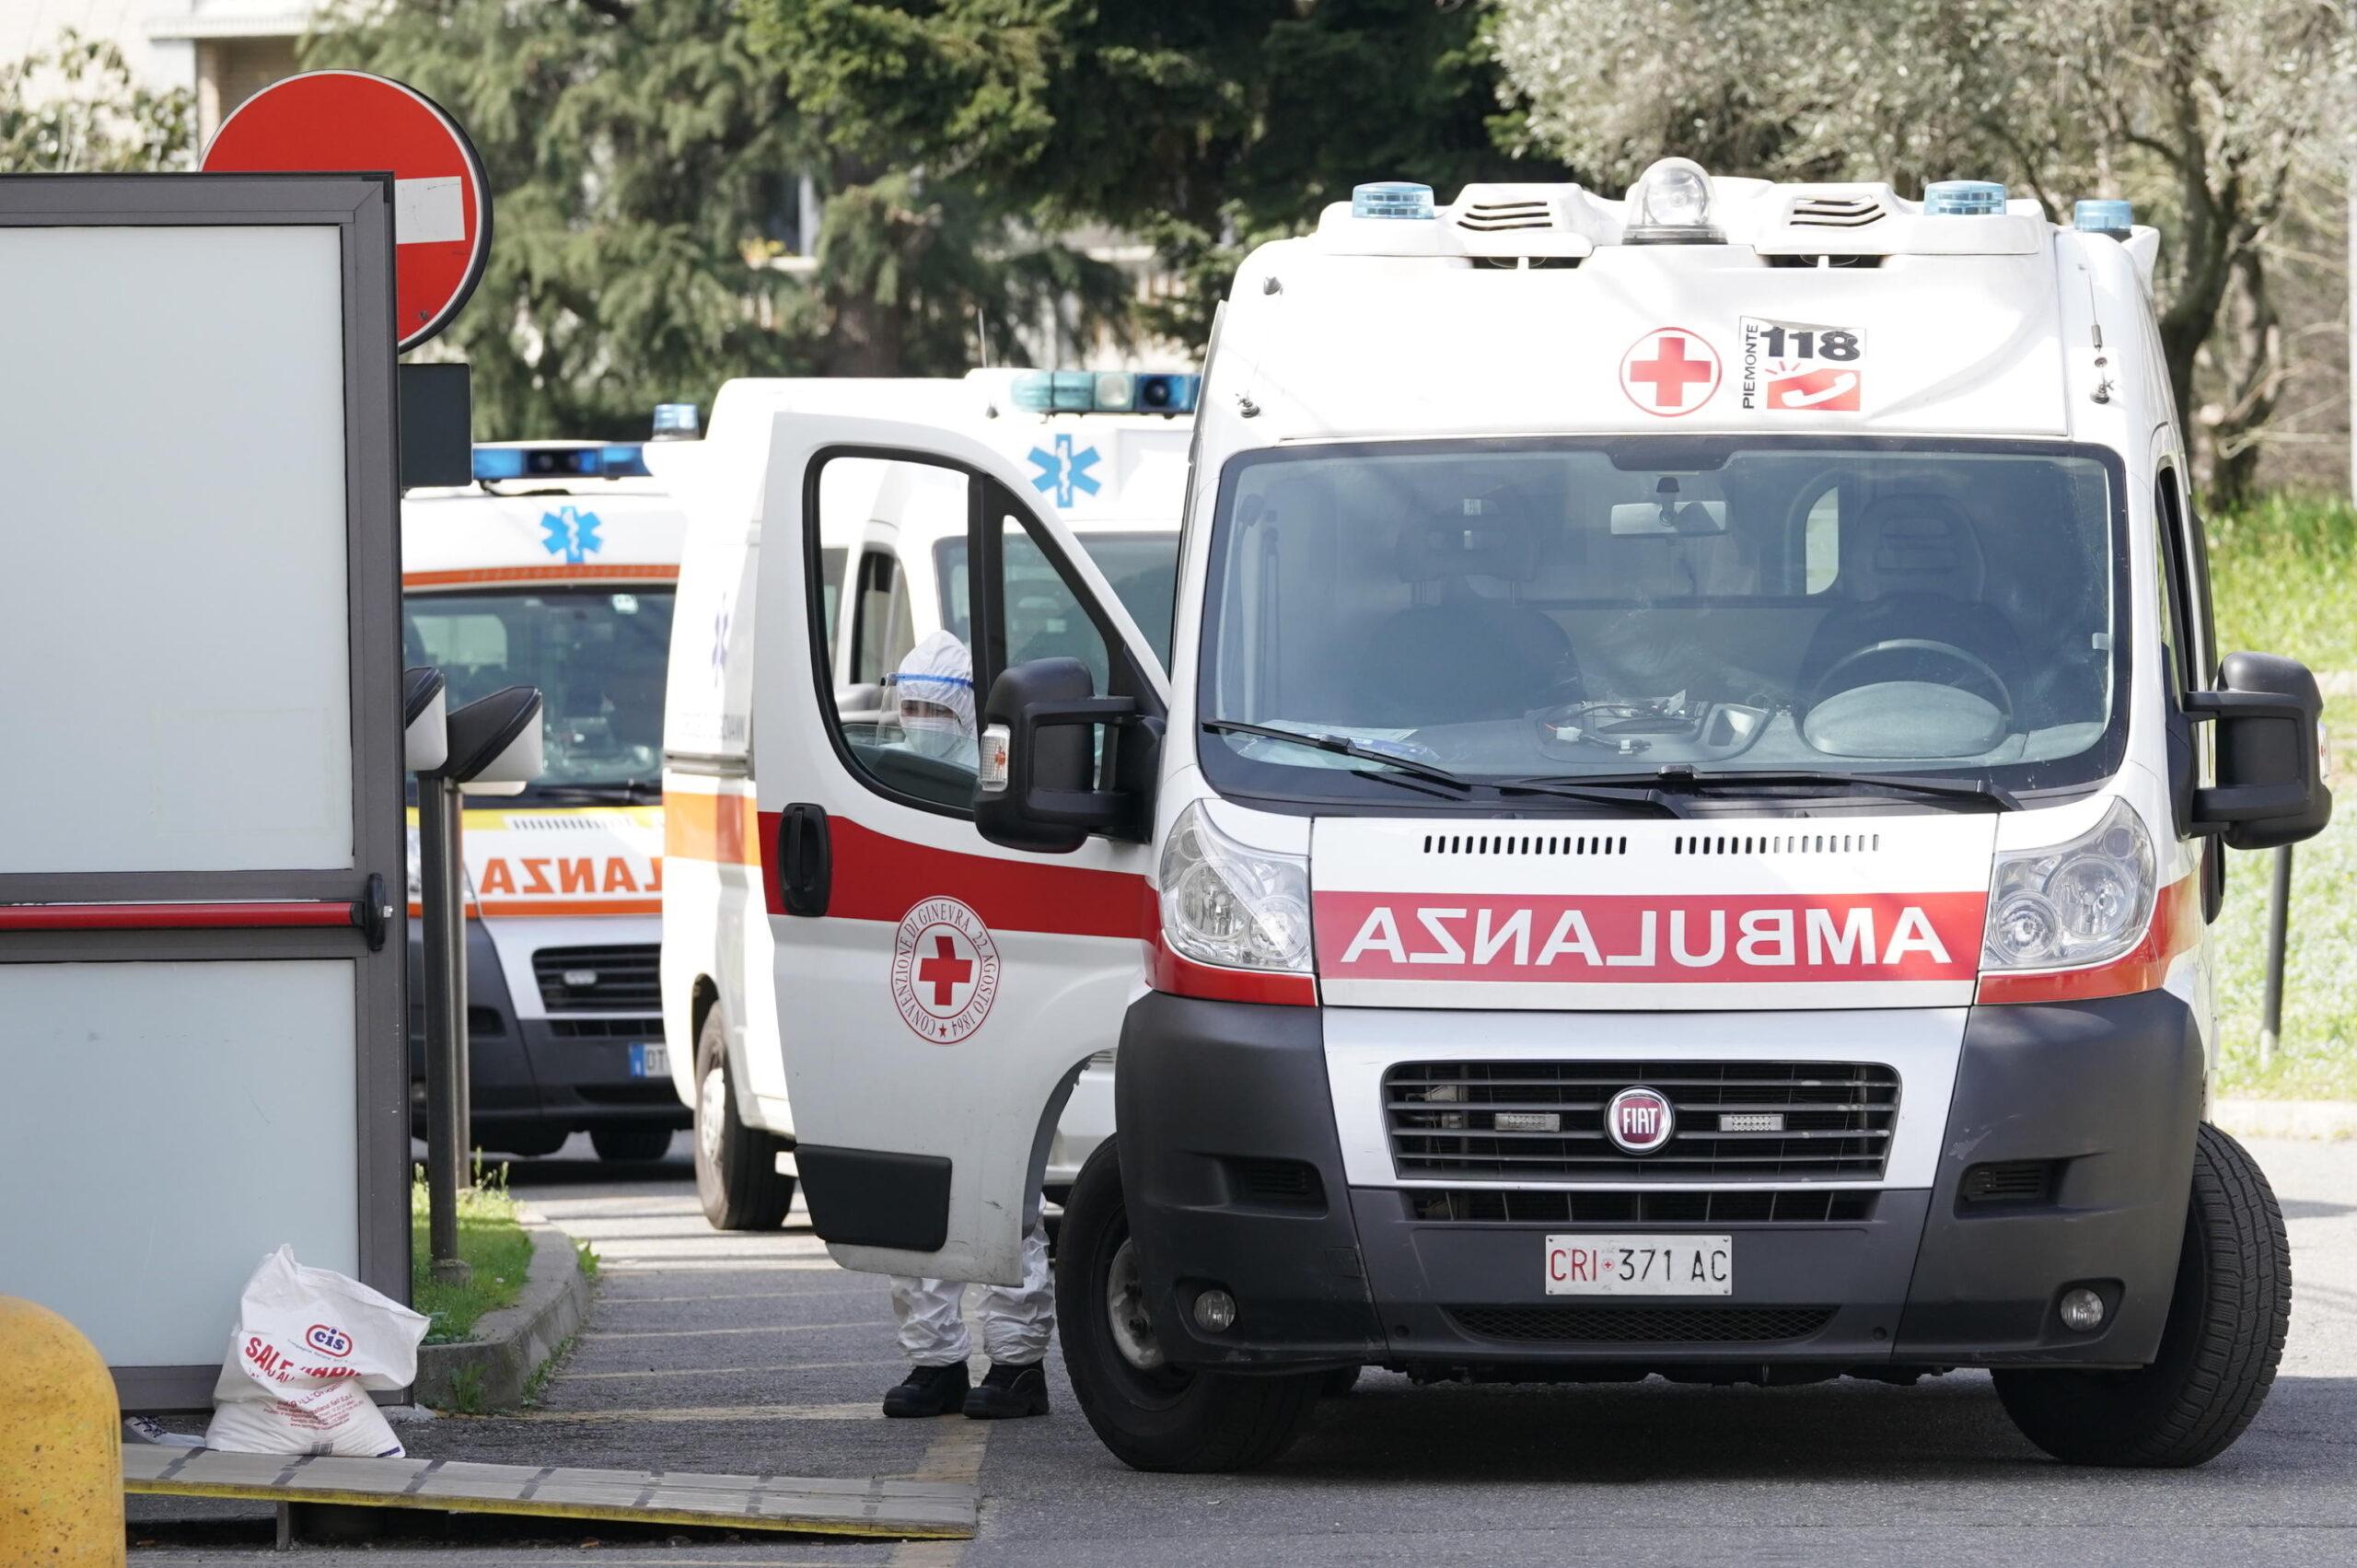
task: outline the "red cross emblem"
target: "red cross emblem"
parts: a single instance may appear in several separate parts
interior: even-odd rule
[[[1646,334],[1624,354],[1620,372],[1622,388],[1632,401],[1651,414],[1673,418],[1689,412],[1709,401],[1722,379],[1722,363],[1716,352],[1699,336],[1683,329],[1664,328]]]
[[[954,1045],[973,1033],[986,1019],[999,989],[1000,957],[989,929],[972,908],[950,897],[934,897],[919,901],[902,919],[896,934],[890,980],[895,1008],[911,1029],[930,1043]]]
[[[933,1009],[945,1013],[950,1010],[956,989],[968,981],[975,967],[973,960],[958,956],[953,937],[945,931],[934,935],[934,954],[919,961],[916,973],[920,981],[931,986]]]

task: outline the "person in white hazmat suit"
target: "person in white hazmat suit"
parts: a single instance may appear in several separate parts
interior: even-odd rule
[[[930,1417],[958,1410],[972,1419],[997,1419],[1045,1415],[1049,1409],[1043,1362],[1055,1318],[1046,1239],[1035,1200],[1024,1244],[1024,1279],[1018,1287],[972,1286],[990,1370],[980,1385],[969,1386],[970,1337],[960,1309],[970,1288],[966,1282],[894,1275],[890,1291],[900,1347],[912,1363],[908,1377],[885,1394],[883,1411],[888,1417]],[[935,631],[911,651],[890,680],[891,703],[909,749],[971,770],[978,769],[976,711],[970,656],[963,643],[946,631]]]

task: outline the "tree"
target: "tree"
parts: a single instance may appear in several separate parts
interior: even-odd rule
[[[85,40],[70,29],[62,30],[54,49],[0,64],[0,172],[144,172],[182,168],[189,162],[193,143],[194,116],[192,96],[184,90],[155,91],[136,82],[116,45],[102,40]]]
[[[341,9],[303,48],[307,66],[355,66],[406,81],[445,106],[476,142],[494,196],[494,240],[486,277],[443,342],[473,366],[478,430],[499,436],[640,435],[656,401],[708,399],[726,376],[952,374],[974,363],[981,308],[1062,279],[1102,306],[1104,280],[1016,237],[954,188],[850,168],[821,147],[776,70],[753,52],[739,0],[362,0]],[[799,225],[800,182],[809,176],[824,203],[816,256]]]
[[[1100,4],[1094,0],[751,0],[758,36],[831,148],[872,161],[897,154],[965,182],[1001,211],[1048,225],[1105,223],[1150,241],[1188,285],[1178,297],[1147,304],[1146,325],[1196,343],[1248,241],[1309,227],[1322,206],[1362,180],[1411,177],[1446,192],[1470,179],[1560,178],[1551,166],[1500,152],[1487,124],[1498,86],[1473,11],[1435,0],[1191,0],[1184,5]]]
[[[2213,489],[2232,497],[2251,477],[2243,432],[2270,412],[2281,337],[2267,290],[2265,241],[2304,176],[2342,150],[2332,140],[2347,123],[2352,42],[2340,0],[1499,0],[1492,34],[1523,137],[1605,176],[1626,180],[1657,155],[1689,151],[1719,169],[1799,179],[1889,178],[1905,188],[1946,174],[1988,174],[2031,193],[2059,220],[2074,195],[2123,192],[2140,198],[2167,230],[2160,322],[2164,352],[2189,439],[2198,357],[2208,343],[2230,390],[2214,442]]]

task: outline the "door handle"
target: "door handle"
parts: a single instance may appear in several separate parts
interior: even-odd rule
[[[781,901],[786,913],[806,917],[824,916],[830,898],[831,866],[827,814],[821,806],[799,802],[785,807],[779,819],[777,857],[780,869]]]

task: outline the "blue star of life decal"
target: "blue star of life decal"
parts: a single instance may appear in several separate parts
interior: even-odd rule
[[[552,555],[560,555],[568,564],[579,564],[600,549],[603,541],[599,536],[600,520],[595,513],[582,511],[572,505],[542,514],[540,525],[545,533],[544,550]]]
[[[1040,470],[1030,480],[1036,491],[1052,494],[1057,506],[1071,506],[1077,494],[1094,496],[1099,492],[1102,482],[1088,472],[1101,459],[1093,445],[1074,453],[1073,435],[1062,433],[1054,437],[1053,452],[1034,446],[1027,459]]]

